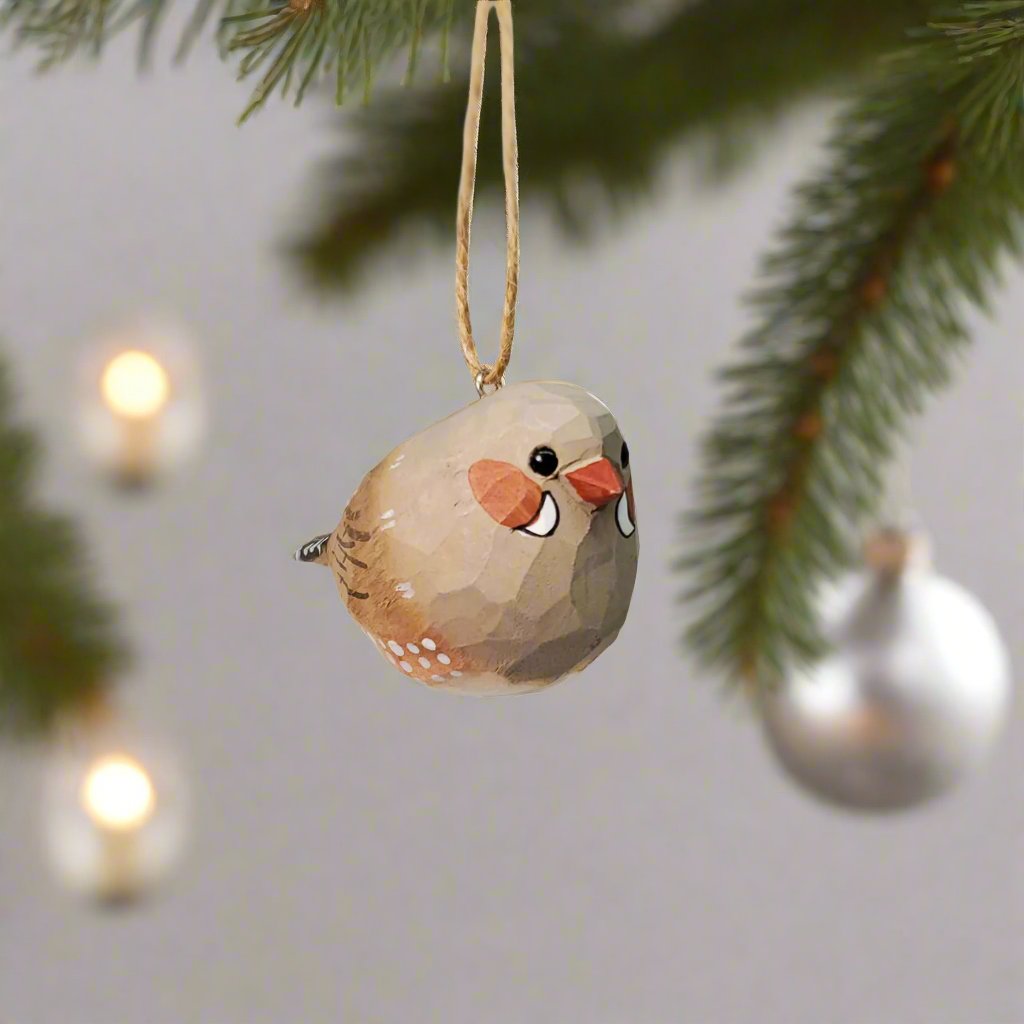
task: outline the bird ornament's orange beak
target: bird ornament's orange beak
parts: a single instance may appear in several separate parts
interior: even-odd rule
[[[606,458],[600,458],[566,474],[566,478],[582,500],[599,508],[604,506],[622,495],[624,488],[618,472],[612,462]]]

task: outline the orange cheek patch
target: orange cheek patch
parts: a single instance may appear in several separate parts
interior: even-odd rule
[[[515,529],[523,526],[532,521],[538,514],[542,499],[541,488],[516,467],[509,463],[492,460],[480,460],[470,467],[469,480],[472,491],[477,501],[492,518],[501,525]]]

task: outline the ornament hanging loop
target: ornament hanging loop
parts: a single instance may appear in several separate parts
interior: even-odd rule
[[[492,369],[485,364],[482,364],[481,372],[477,373],[474,379],[475,386],[478,394],[481,398],[493,393],[505,385],[505,378],[503,375],[495,384],[488,384],[486,380],[487,373]]]
[[[514,81],[512,0],[477,0],[467,109],[463,137],[463,155],[457,206],[456,241],[456,314],[463,354],[481,396],[501,387],[511,356],[515,327],[520,255],[518,163]],[[501,54],[501,100],[503,165],[505,188],[506,243],[506,286],[498,357],[493,365],[481,363],[473,335],[469,299],[470,244],[489,17],[493,8],[499,27]]]

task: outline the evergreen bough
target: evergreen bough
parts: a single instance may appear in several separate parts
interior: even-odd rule
[[[969,338],[963,317],[966,305],[985,306],[1005,254],[1019,254],[1024,206],[1024,4],[1018,0],[963,2],[936,19],[912,48],[889,61],[879,79],[839,118],[829,144],[827,168],[796,190],[796,213],[763,263],[763,282],[752,302],[760,321],[743,341],[741,359],[724,372],[725,404],[704,443],[697,506],[689,516],[688,555],[683,562],[699,612],[688,637],[705,659],[756,685],[771,685],[796,661],[812,659],[823,653],[814,605],[818,585],[850,563],[860,528],[883,492],[883,469],[908,415],[919,411],[928,395],[945,384]]]
[[[38,456],[37,446],[28,432],[13,423],[12,393],[4,366],[0,362],[0,735],[29,734],[49,728],[62,711],[90,703],[108,690],[125,661],[125,648],[115,630],[110,609],[94,592],[82,546],[71,521],[40,506],[31,493]]]

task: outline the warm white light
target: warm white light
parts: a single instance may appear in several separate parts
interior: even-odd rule
[[[136,350],[128,350],[114,357],[106,366],[102,374],[101,387],[105,402],[114,413],[131,419],[145,419],[153,416],[163,408],[169,397],[170,385],[167,373],[162,365],[150,354]]]
[[[101,759],[91,766],[82,784],[81,797],[84,808],[92,819],[100,826],[113,829],[126,830],[138,828],[147,821],[153,812],[155,803],[155,791],[149,776],[141,765],[132,759],[121,755],[112,755]]]

